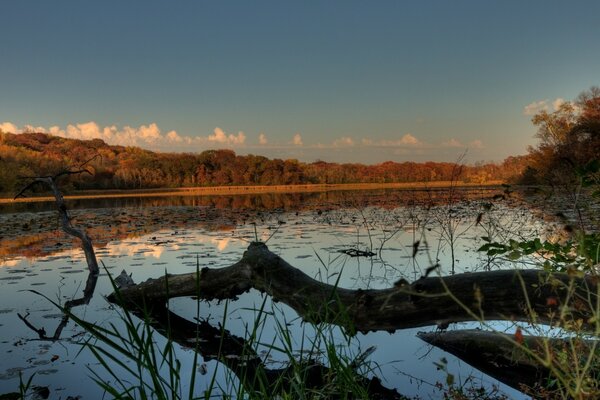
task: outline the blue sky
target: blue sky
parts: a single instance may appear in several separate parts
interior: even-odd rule
[[[468,148],[468,161],[491,160],[500,161],[508,155],[525,154],[527,145],[534,143],[530,113],[544,107],[551,110],[557,99],[569,100],[592,85],[600,85],[600,23],[600,2],[594,1],[318,1],[289,2],[285,1],[52,1],[0,1],[0,129],[17,132],[29,127],[65,136],[82,138],[101,137],[109,143],[135,145],[162,151],[201,151],[211,148],[231,148],[241,154],[250,153],[282,158],[372,163],[387,161],[453,161]]]

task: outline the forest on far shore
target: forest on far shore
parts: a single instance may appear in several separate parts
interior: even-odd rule
[[[319,161],[307,163],[292,159],[271,159],[258,155],[237,155],[233,150],[207,150],[200,153],[159,153],[139,148],[110,145],[99,139],[85,140],[70,139],[37,132],[14,134],[0,131],[0,194],[7,196],[14,195],[23,185],[23,181],[34,176],[46,176],[77,167],[90,160],[85,166],[92,173],[74,177],[65,176],[64,190],[107,189],[142,189],[205,186],[377,183],[450,181],[454,180],[472,183],[482,183],[499,180],[511,183],[566,183],[588,172],[597,173],[600,150],[600,88],[593,87],[581,93],[574,102],[566,102],[553,112],[541,111],[531,120],[538,129],[538,144],[529,148],[527,155],[507,157],[502,163],[478,163],[474,165],[462,165],[446,162],[386,162],[374,165],[354,163],[342,164]]]
[[[86,161],[92,159],[86,166],[94,174],[72,177],[65,189],[137,189],[206,186],[250,185],[334,184],[357,183],[423,182],[458,180],[481,183],[492,180],[511,180],[522,172],[526,164],[526,157],[509,157],[501,165],[492,163],[462,166],[459,172],[455,163],[441,162],[386,162],[374,165],[329,163],[324,161],[306,163],[293,159],[271,159],[258,155],[238,155],[232,150],[207,150],[200,153],[159,153],[139,148],[109,145],[100,139],[76,140],[34,132],[15,134],[0,132],[0,193],[8,194],[18,192],[22,184],[22,177],[50,175],[69,168],[76,168]]]

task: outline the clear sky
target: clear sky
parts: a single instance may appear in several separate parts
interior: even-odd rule
[[[155,150],[199,152],[211,148],[231,148],[241,154],[252,153],[273,157],[344,162],[376,163],[386,161],[453,161],[468,147],[468,161],[489,160],[500,161],[508,155],[524,154],[536,131],[530,122],[532,111],[545,107],[550,110],[558,99],[569,100],[592,85],[600,85],[600,1],[591,1],[347,1],[135,1],[130,0],[0,1],[0,129],[17,132],[29,127],[70,137],[100,137],[113,144],[136,145]]]

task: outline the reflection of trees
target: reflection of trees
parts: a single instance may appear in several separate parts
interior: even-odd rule
[[[237,195],[189,196],[124,198],[68,201],[71,219],[81,225],[85,225],[89,235],[93,237],[96,246],[103,247],[110,241],[136,237],[163,229],[167,226],[177,228],[201,228],[211,231],[231,230],[236,226],[257,222],[276,220],[277,215],[284,212],[298,212],[314,210],[334,210],[338,209],[377,206],[389,211],[402,207],[425,208],[448,202],[444,190],[382,190],[361,191],[330,191],[306,193],[272,193]],[[0,239],[0,257],[20,255],[30,257],[39,257],[62,251],[75,245],[75,238],[59,235],[58,231],[53,229],[56,225],[56,215],[45,212],[36,214],[30,221],[14,221],[0,214],[3,226],[8,227]],[[455,189],[465,199],[484,196],[491,196],[498,191],[492,187],[478,190],[466,189]],[[30,203],[31,207],[40,207],[38,203]]]

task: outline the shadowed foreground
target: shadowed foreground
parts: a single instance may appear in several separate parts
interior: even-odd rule
[[[337,287],[314,280],[269,250],[263,242],[250,244],[240,261],[228,267],[216,269],[204,268],[197,273],[170,275],[122,288],[108,297],[111,302],[118,302],[133,310],[149,309],[156,324],[165,319],[165,304],[170,297],[193,296],[206,300],[234,299],[253,288],[268,294],[275,300],[290,305],[304,320],[314,323],[328,323],[341,326],[350,333],[374,331],[389,331],[437,324],[441,326],[454,322],[492,320],[526,321],[532,323],[562,326],[576,320],[580,329],[593,330],[595,306],[598,298],[597,278],[593,276],[555,273],[538,270],[509,270],[429,277],[381,290],[351,290]],[[527,388],[546,387],[550,371],[535,354],[543,355],[546,348],[560,349],[568,344],[567,340],[525,336],[516,340],[511,335],[480,331],[456,331],[418,334],[420,338],[453,354],[512,387],[530,392]],[[218,356],[236,375],[251,376],[254,383],[261,376],[269,382],[279,381],[289,370],[267,371],[253,353],[249,354],[243,339],[228,334],[223,337],[224,343],[236,343],[234,353],[249,356],[255,364],[244,362],[240,372],[239,358],[223,355]],[[181,343],[186,344],[185,336],[196,330],[198,325],[172,314],[170,321],[182,328]],[[321,382],[328,373],[327,368],[319,364],[306,364],[310,371],[309,384]],[[360,377],[366,387],[378,388],[370,394],[395,399],[379,382]],[[197,348],[206,357],[216,357],[214,353]]]

